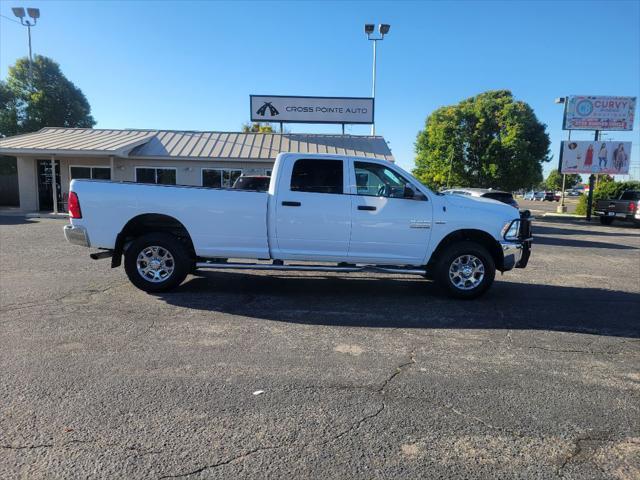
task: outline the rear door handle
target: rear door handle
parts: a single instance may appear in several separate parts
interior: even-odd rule
[[[358,208],[358,210],[371,211],[375,211],[377,207],[373,206],[359,205]]]
[[[301,202],[293,201],[282,201],[281,205],[284,206],[295,207],[299,207],[301,206]]]

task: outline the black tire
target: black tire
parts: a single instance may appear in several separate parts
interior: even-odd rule
[[[604,225],[610,225],[613,223],[614,219],[613,217],[601,216],[599,218],[601,224]]]
[[[128,278],[137,288],[150,293],[170,290],[179,285],[193,268],[194,262],[184,244],[176,236],[166,233],[150,233],[135,239],[125,252],[125,260],[124,265]],[[138,257],[148,248],[150,253],[154,252],[153,247],[158,247],[157,252],[161,255],[167,251],[169,255],[164,254],[162,264],[157,270],[159,279],[153,280],[144,276],[138,269]],[[145,264],[143,261],[141,265],[142,271]],[[153,269],[149,272],[155,276]],[[161,278],[164,273],[167,278]],[[148,258],[156,259],[160,256]]]
[[[441,253],[436,261],[434,276],[437,285],[453,298],[466,299],[471,299],[476,298],[484,294],[494,281],[495,275],[495,263],[493,258],[489,252],[481,245],[472,241],[460,241],[449,246]],[[465,280],[463,276],[458,277],[458,286],[450,274],[450,269],[452,269],[452,264],[458,259],[466,256],[471,256],[480,261],[484,271],[482,275],[477,272],[473,272],[472,276]],[[471,284],[481,278],[475,287]]]

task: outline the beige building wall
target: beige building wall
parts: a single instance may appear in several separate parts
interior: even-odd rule
[[[135,171],[136,167],[176,168],[176,184],[181,185],[202,186],[202,169],[206,168],[223,169],[241,169],[245,175],[262,175],[273,168],[273,162],[229,161],[207,161],[130,159],[113,158],[112,181],[136,181]],[[20,209],[24,211],[38,211],[39,205],[37,179],[37,160],[47,158],[41,157],[18,157],[17,161],[18,169],[20,204]],[[87,167],[96,166],[111,168],[111,157],[98,158],[68,157],[56,157],[60,162],[60,182],[63,196],[68,195],[71,178],[70,171],[71,166]]]
[[[17,157],[18,184],[19,188],[19,193],[20,209],[24,211],[36,211],[38,208],[38,199],[37,180],[36,163],[34,158]]]

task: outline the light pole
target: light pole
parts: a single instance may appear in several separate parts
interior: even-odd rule
[[[375,26],[374,24],[365,24],[365,34],[367,35],[367,39],[373,42],[373,69],[372,92],[372,97],[374,100],[374,109],[375,107],[375,98],[376,76],[376,51],[377,41],[383,40],[385,35],[389,32],[390,28],[390,24],[378,24],[378,36],[372,36],[374,32]],[[375,117],[371,127],[371,136],[375,135]]]
[[[32,67],[33,61],[32,54],[31,27],[34,27],[37,23],[37,19],[40,18],[40,12],[38,8],[27,8],[25,14],[25,9],[22,7],[13,7],[12,10],[15,16],[19,18],[22,25],[27,27],[28,31],[29,59],[29,70],[31,81],[33,81],[32,72]],[[25,18],[27,13],[31,20]]]
[[[565,187],[566,175],[561,172],[558,173],[562,173],[562,183],[561,204],[556,208],[557,213],[567,213],[567,208],[565,204]],[[555,104],[564,104],[565,110],[567,105],[566,101],[566,97],[560,97],[555,99]],[[571,130],[569,130],[569,135],[568,139],[571,140]]]

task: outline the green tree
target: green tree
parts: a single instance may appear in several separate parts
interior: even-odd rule
[[[65,77],[57,63],[48,57],[35,55],[31,75],[28,58],[21,58],[10,68],[6,81],[0,81],[0,137],[35,131],[47,126],[64,127],[93,127],[95,123],[90,111],[90,105],[81,90]]]
[[[273,127],[270,125],[272,124],[255,122],[253,123],[242,124],[242,133],[273,133]]]
[[[546,189],[551,190],[557,191],[562,189],[563,176],[556,168],[550,171],[544,185]],[[567,174],[565,180],[565,189],[571,189],[576,185],[581,182],[582,178],[580,174]]]
[[[508,89],[486,92],[462,101],[456,105],[439,108],[427,118],[424,130],[419,132],[415,146],[416,156],[414,174],[424,183],[435,189],[445,186],[478,187],[492,187],[511,191],[521,188],[529,188],[543,181],[542,164],[550,160],[549,153],[550,142],[545,125],[539,122],[530,106],[524,102],[516,100]]]

